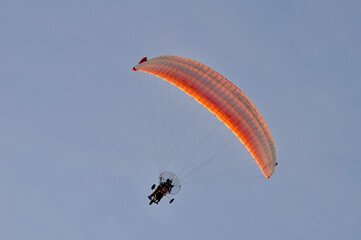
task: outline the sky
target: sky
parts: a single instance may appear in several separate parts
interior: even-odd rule
[[[122,1],[5,1],[0,2],[0,239],[14,240],[19,239],[156,239],[160,238],[185,239],[361,239],[361,234],[361,161],[360,156],[361,136],[361,5],[360,1]],[[265,179],[243,146],[233,147],[229,159],[240,159],[240,163],[252,170],[251,177],[237,174],[184,185],[172,204],[163,199],[159,205],[149,206],[147,197],[159,174],[156,163],[148,118],[149,106],[156,103],[154,96],[145,104],[143,83],[153,79],[131,69],[143,56],[154,57],[162,55],[176,55],[196,60],[216,70],[242,90],[251,100],[260,112],[268,126],[275,142],[278,165],[271,179]],[[216,119],[200,109],[200,117],[190,128],[194,136],[201,136],[216,124]],[[170,91],[172,96],[192,111],[199,110],[186,96]],[[216,131],[214,139],[223,142],[234,138],[225,127]],[[182,150],[192,145],[193,136],[186,135],[178,144]],[[202,147],[201,154],[212,152],[216,141]],[[210,119],[204,130],[199,130],[203,119]],[[177,160],[182,161],[182,155],[177,155]]]

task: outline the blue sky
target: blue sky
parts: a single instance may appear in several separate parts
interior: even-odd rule
[[[360,239],[361,203],[360,153],[361,145],[361,65],[361,5],[358,1],[78,1],[1,1],[0,9],[0,239],[154,239],[159,236],[176,239]],[[158,174],[149,132],[150,127],[138,82],[148,79],[143,73],[134,73],[131,69],[143,56],[152,57],[166,54],[187,57],[210,66],[238,86],[251,100],[262,114],[274,138],[279,165],[271,179],[250,178],[237,175],[184,186],[172,206],[165,201],[156,206],[149,206],[146,197]],[[248,160],[256,176],[260,175],[245,149],[241,147],[234,154]],[[233,137],[224,129],[215,137],[223,140]],[[186,138],[181,145],[189,143]]]

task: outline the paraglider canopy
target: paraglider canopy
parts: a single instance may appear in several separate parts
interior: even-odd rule
[[[159,179],[159,185],[163,185],[169,183],[174,186],[169,190],[171,191],[167,193],[174,195],[178,193],[181,189],[181,182],[180,180],[174,173],[170,172],[164,172],[160,174]]]
[[[243,144],[256,162],[266,178],[269,178],[274,173],[276,164],[276,150],[274,142],[270,132],[263,118],[255,107],[242,91],[224,77],[212,69],[200,63],[190,59],[174,56],[165,55],[150,59],[144,58],[137,65],[133,67],[133,71],[139,71],[148,73],[158,77],[172,84],[193,98],[217,117],[222,123],[226,125]]]

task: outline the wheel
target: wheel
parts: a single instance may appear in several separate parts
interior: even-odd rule
[[[156,185],[154,183],[151,188],[152,191],[154,189]]]
[[[150,206],[154,201],[155,200],[151,200],[149,203]]]
[[[174,200],[174,199],[175,198],[171,199],[169,203],[171,204]]]

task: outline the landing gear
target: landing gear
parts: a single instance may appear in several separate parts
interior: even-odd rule
[[[175,198],[171,199],[169,203],[171,204],[174,200],[174,199]]]
[[[150,206],[154,201],[153,198],[149,203]]]
[[[156,186],[154,183],[151,188],[151,190],[155,190],[154,189]]]

